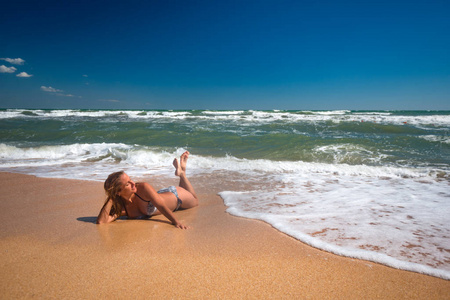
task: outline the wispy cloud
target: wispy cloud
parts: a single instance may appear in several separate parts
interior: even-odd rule
[[[14,67],[6,67],[5,65],[1,65],[0,68],[0,73],[14,73],[17,69]]]
[[[69,94],[65,94],[63,90],[57,89],[50,86],[46,87],[47,86],[42,86],[39,88],[43,91],[48,92],[56,96],[71,97],[76,97],[75,95]],[[77,97],[81,98],[80,96]]]
[[[41,86],[40,88],[42,91],[54,93],[60,92],[64,92],[62,90],[56,89],[52,87]]]
[[[24,60],[20,58],[0,58],[0,60],[3,60],[8,62],[12,64],[19,65],[23,65],[25,61],[26,60]]]
[[[25,78],[31,77],[34,76],[25,72],[22,72],[18,74],[15,76]]]

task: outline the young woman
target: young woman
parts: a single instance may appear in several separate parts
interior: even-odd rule
[[[184,229],[188,228],[178,221],[173,212],[179,209],[186,209],[194,207],[198,205],[198,199],[192,186],[186,176],[186,166],[189,153],[187,151],[181,155],[180,160],[174,159],[173,164],[175,168],[175,175],[180,177],[179,187],[171,186],[168,188],[157,191],[148,183],[134,183],[127,174],[122,171],[113,173],[109,175],[104,184],[104,188],[107,195],[107,198],[98,216],[97,221],[98,224],[109,223],[124,215],[130,218],[144,218],[159,214],[163,214],[168,219],[178,228]]]

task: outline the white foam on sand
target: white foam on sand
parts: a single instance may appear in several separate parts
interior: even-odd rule
[[[228,208],[229,213],[238,216],[262,220],[270,224],[281,231],[317,248],[340,255],[373,261],[397,268],[450,279],[450,228],[448,224],[448,217],[450,210],[450,198],[448,180],[440,180],[422,173],[414,174],[414,170],[403,172],[366,170],[374,167],[361,167],[359,174],[348,172],[311,171],[280,174],[272,177],[274,181],[280,182],[279,187],[269,191],[225,191],[220,194]]]

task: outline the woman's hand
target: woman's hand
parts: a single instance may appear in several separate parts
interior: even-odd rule
[[[183,229],[188,229],[191,227],[186,226],[181,223],[177,221],[176,220],[176,224],[175,222],[174,225],[176,228]]]
[[[97,219],[96,223],[99,224],[109,223],[114,221],[118,218],[118,214],[114,214],[112,217],[110,214],[111,209],[113,204],[111,199],[110,200],[109,198],[103,206],[97,218]]]

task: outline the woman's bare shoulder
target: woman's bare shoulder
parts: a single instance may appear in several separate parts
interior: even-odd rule
[[[145,182],[138,182],[140,183],[136,183],[136,187],[138,191],[148,191],[149,189],[153,189],[153,188],[149,183]]]

